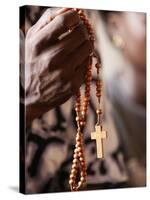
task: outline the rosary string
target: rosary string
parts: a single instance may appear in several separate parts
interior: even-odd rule
[[[89,58],[89,65],[87,68],[84,97],[83,100],[83,105],[81,109],[81,93],[80,88],[78,91],[76,95],[76,101],[75,108],[76,114],[77,130],[76,139],[76,143],[74,151],[72,166],[70,176],[69,182],[71,190],[72,191],[76,191],[83,187],[85,185],[87,173],[86,172],[86,166],[84,152],[83,131],[84,128],[86,124],[86,119],[90,98],[90,91],[92,76],[92,63],[94,56],[97,61],[96,65],[95,66],[97,70],[96,91],[96,95],[98,103],[98,106],[96,111],[97,115],[97,124],[101,125],[100,124],[100,117],[102,113],[101,109],[100,109],[101,89],[102,85],[99,77],[100,71],[100,64],[98,59],[94,50],[93,51]],[[89,39],[94,47],[94,43],[95,39],[93,29],[90,23],[83,10],[79,9],[74,9],[78,14],[83,23],[87,29],[89,35]]]

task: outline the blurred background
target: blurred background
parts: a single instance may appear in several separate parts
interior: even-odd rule
[[[140,187],[146,185],[146,15],[145,13],[85,10],[94,29],[96,37],[95,46],[102,63],[102,79],[104,84],[102,101],[103,113],[103,124],[108,133],[108,139],[104,141],[105,153],[105,160],[100,160],[96,158],[96,146],[94,141],[90,139],[90,134],[93,130],[96,122],[96,105],[95,90],[96,72],[93,67],[93,75],[90,105],[88,115],[88,119],[84,134],[85,152],[88,176],[86,190],[131,187]],[[22,178],[22,185],[24,185],[26,193],[61,192],[70,190],[68,182],[75,142],[76,128],[74,104],[74,96],[62,105],[55,108],[46,113],[41,117],[33,121],[31,127],[27,128],[25,137],[26,143],[26,152],[23,156],[22,163],[25,167],[25,180]],[[23,41],[29,28],[36,23],[36,22],[47,8],[36,6],[25,6],[20,8],[20,41]],[[83,84],[81,90],[85,89]],[[21,49],[24,48],[22,43]]]

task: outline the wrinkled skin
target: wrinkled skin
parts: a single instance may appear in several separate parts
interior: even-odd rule
[[[26,96],[25,100],[27,116],[27,124],[29,124],[34,118],[39,116],[48,111],[54,107],[59,105],[63,103],[67,100],[74,94],[75,94],[83,82],[86,74],[86,69],[88,65],[89,61],[89,56],[92,51],[92,46],[89,40],[87,31],[85,27],[81,22],[78,15],[75,11],[68,9],[60,9],[54,12],[48,9],[39,20],[36,24],[29,29],[26,36],[25,45],[25,92]],[[71,28],[73,28],[71,32],[70,32],[65,35],[61,35]]]

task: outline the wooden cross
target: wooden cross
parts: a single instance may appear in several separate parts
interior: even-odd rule
[[[102,126],[98,125],[95,126],[96,132],[92,132],[91,135],[91,139],[94,140],[94,139],[96,140],[97,154],[97,158],[104,158],[104,154],[103,143],[103,139],[106,139],[107,135],[106,131],[104,131],[102,130]]]

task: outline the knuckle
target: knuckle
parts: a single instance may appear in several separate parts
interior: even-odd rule
[[[58,15],[57,17],[58,23],[62,26],[66,25],[65,24],[65,19],[64,15]]]
[[[78,23],[80,19],[79,18],[78,14],[74,11],[70,11],[61,15],[58,15],[57,18],[61,26],[65,27],[66,29],[73,25],[74,24]]]
[[[43,15],[43,19],[45,20],[46,18],[47,20],[50,19],[50,21],[52,16],[53,18],[53,13],[51,9],[52,8],[48,8],[48,10],[47,8]]]

